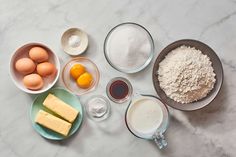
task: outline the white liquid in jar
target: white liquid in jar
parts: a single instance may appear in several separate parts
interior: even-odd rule
[[[161,124],[163,120],[163,113],[162,109],[160,105],[161,101],[150,98],[142,98],[144,99],[140,99],[131,104],[127,114],[127,121],[130,126],[132,129],[134,131],[139,134],[154,134],[154,133],[158,128]]]

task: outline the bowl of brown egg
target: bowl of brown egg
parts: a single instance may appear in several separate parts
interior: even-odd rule
[[[24,45],[18,49],[16,51],[12,56],[10,62],[10,75],[12,80],[17,87],[23,91],[27,93],[33,94],[37,94],[42,93],[46,91],[52,87],[57,81],[59,77],[60,69],[60,63],[58,58],[56,54],[50,49],[46,46],[40,43],[30,43],[25,45]]]

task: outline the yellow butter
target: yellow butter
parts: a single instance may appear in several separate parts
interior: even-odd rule
[[[68,122],[57,117],[49,113],[42,110],[40,110],[37,115],[35,121],[37,123],[47,128],[56,132],[65,136],[67,136],[70,130],[72,125]]]
[[[43,103],[43,105],[57,114],[63,118],[71,123],[75,120],[79,113],[79,111],[78,111],[72,107],[61,100],[57,97],[52,94],[49,94],[46,98]]]

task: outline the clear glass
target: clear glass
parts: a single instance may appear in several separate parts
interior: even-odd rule
[[[87,101],[85,105],[86,112],[90,119],[91,117],[91,119],[96,121],[100,121],[104,120],[110,116],[110,109],[111,111],[110,103],[108,99],[101,95],[95,95],[91,97],[87,100]]]
[[[62,74],[62,80],[66,88],[72,92],[79,96],[85,94],[94,90],[97,86],[100,78],[100,74],[98,69],[95,63],[93,62],[89,59],[85,57],[76,57],[67,62],[63,69]],[[73,79],[70,74],[70,70],[74,64],[81,64],[84,66],[85,66],[87,72],[88,72],[92,75],[93,79],[93,80],[89,88],[84,89],[79,87],[78,86],[74,78]]]
[[[134,73],[138,72],[142,70],[146,67],[148,66],[152,59],[154,54],[154,43],[153,39],[151,35],[146,28],[136,23],[126,22],[127,23],[122,23],[118,25],[111,29],[109,33],[107,35],[104,42],[104,54],[106,59],[111,66],[117,70],[124,73]],[[146,32],[149,38],[149,39],[151,46],[151,51],[149,57],[146,61],[142,66],[131,69],[125,69],[117,66],[110,61],[109,56],[108,48],[107,46],[109,39],[110,36],[113,32],[114,31],[120,27],[124,26],[125,25],[132,25],[139,28],[141,30]]]
[[[157,144],[158,148],[162,149],[163,148],[167,146],[167,143],[163,134],[165,134],[164,133],[168,127],[169,123],[169,112],[165,104],[158,98],[154,96],[148,95],[142,95],[136,94],[132,100],[127,108],[125,116],[125,119],[126,125],[128,129],[131,133],[137,137],[144,139],[151,140],[152,140]],[[130,107],[138,100],[144,99],[145,98],[158,100],[158,106],[159,104],[162,110],[163,116],[163,118],[161,124],[157,127],[155,132],[147,134],[145,134],[138,132],[134,129],[132,127],[129,123],[128,119],[128,115]]]
[[[123,103],[129,100],[132,95],[133,91],[133,89],[131,83],[126,78],[120,77],[116,77],[112,79],[108,82],[108,83],[106,87],[106,92],[109,99],[116,103]],[[110,91],[110,86],[111,86],[113,82],[117,81],[119,80],[124,81],[128,86],[128,91],[129,89],[127,96],[125,98],[121,99],[116,99],[113,97],[111,95],[109,89]]]

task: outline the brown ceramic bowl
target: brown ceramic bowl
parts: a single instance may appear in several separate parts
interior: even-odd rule
[[[153,81],[154,87],[157,93],[162,100],[168,105],[176,109],[182,110],[185,111],[190,111],[199,109],[204,107],[212,102],[219,92],[221,88],[223,81],[223,70],[221,62],[219,58],[213,50],[207,45],[199,41],[188,39],[183,39],[185,40],[180,40],[173,43],[164,48],[160,53],[157,58],[154,64],[152,78],[153,76]],[[167,96],[164,91],[160,88],[159,81],[157,75],[157,71],[159,68],[159,63],[164,59],[167,54],[178,47],[182,46],[183,45],[194,47],[200,50],[203,54],[207,55],[210,59],[212,63],[213,68],[216,75],[216,82],[213,89],[212,90],[206,97],[195,102],[184,104],[179,103],[168,97]]]

